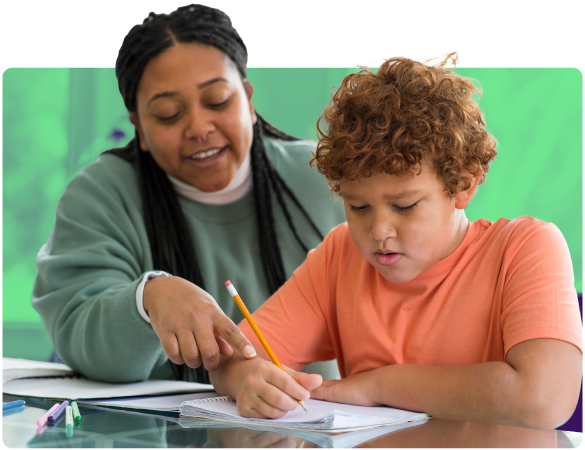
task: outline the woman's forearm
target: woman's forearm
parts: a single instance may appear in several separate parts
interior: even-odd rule
[[[402,364],[387,366],[373,371],[371,387],[372,400],[376,403],[414,411],[424,411],[432,416],[446,419],[498,423],[527,426],[517,422],[523,419],[521,412],[530,403],[530,395],[522,396],[523,384],[515,370],[506,362],[490,362],[481,364],[464,366],[427,366]],[[525,405],[519,405],[518,399],[524,397]]]

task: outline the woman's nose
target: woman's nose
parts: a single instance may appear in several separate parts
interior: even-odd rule
[[[190,114],[185,129],[185,139],[195,139],[201,142],[206,141],[210,134],[216,129],[210,116],[202,111],[193,110]]]

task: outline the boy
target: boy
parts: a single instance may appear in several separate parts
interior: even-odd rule
[[[451,55],[440,66],[429,66],[403,58],[388,59],[375,74],[366,70],[346,77],[322,116],[329,128],[321,132],[314,163],[344,201],[347,223],[334,228],[287,283],[254,314],[255,320],[282,363],[291,368],[286,374],[267,360],[247,322],[238,325],[263,356],[248,360],[236,355],[223,359],[219,370],[211,375],[218,394],[235,398],[242,416],[278,418],[297,406],[296,399],[314,398],[361,405],[384,405],[427,413],[438,418],[496,423],[538,428],[555,428],[568,420],[576,406],[582,374],[582,333],[569,250],[556,226],[531,218],[467,221],[464,210],[483,181],[496,154],[494,139],[486,132],[482,114],[472,96],[477,90],[471,82],[444,68]],[[312,361],[338,359],[342,380],[322,381],[319,376],[295,372]]]

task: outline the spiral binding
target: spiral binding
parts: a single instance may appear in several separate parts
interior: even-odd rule
[[[231,401],[231,398],[228,396],[224,396],[222,397],[213,397],[202,399],[193,400],[188,403],[203,403],[216,402]]]

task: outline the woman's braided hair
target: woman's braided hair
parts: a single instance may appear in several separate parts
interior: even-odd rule
[[[201,5],[182,6],[168,15],[150,13],[143,23],[132,28],[124,40],[116,62],[116,74],[121,94],[128,112],[136,112],[136,89],[148,61],[179,41],[183,43],[196,42],[217,47],[234,62],[242,78],[247,79],[247,50],[245,45],[226,14],[219,10]],[[193,245],[184,245],[185,242],[194,242],[174,189],[166,174],[156,163],[149,152],[141,152],[137,133],[126,147],[108,151],[136,164],[139,174],[145,225],[147,230],[154,268],[166,271],[190,281],[201,288],[205,287]],[[253,128],[253,140],[250,152],[253,181],[253,192],[256,209],[262,265],[270,292],[275,292],[286,280],[281,254],[275,231],[271,195],[273,191],[294,236],[304,250],[309,251],[298,235],[283,197],[284,192],[302,212],[322,240],[323,236],[307,213],[276,171],[266,155],[262,139],[263,135],[289,141],[297,139],[277,129],[256,113],[258,119]],[[209,376],[203,365],[196,370],[183,365],[177,365],[171,362],[175,378],[188,381],[209,382]]]

